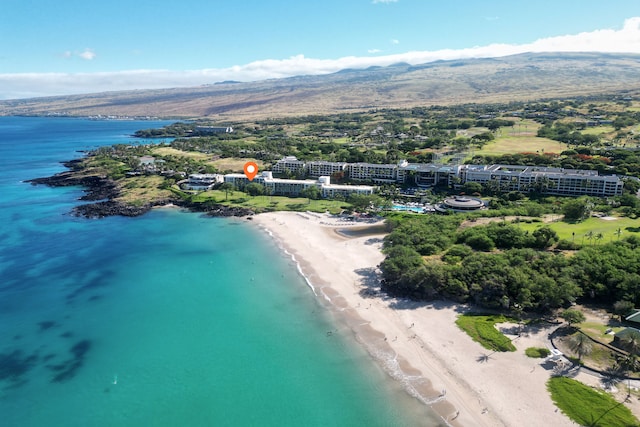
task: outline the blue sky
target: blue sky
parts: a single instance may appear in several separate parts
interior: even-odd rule
[[[304,74],[329,73],[344,68],[388,64],[401,61],[415,63],[464,57],[499,56],[527,51],[563,51],[574,50],[640,52],[640,5],[637,0],[542,0],[527,2],[492,0],[479,1],[445,0],[327,0],[314,2],[282,0],[183,0],[179,2],[137,0],[92,2],[85,0],[4,0],[0,14],[0,99],[158,87],[194,86],[225,80],[245,81]]]

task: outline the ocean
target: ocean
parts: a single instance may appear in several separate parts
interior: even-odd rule
[[[13,426],[439,426],[432,412],[409,395],[379,367],[334,316],[313,294],[294,264],[268,235],[245,220],[215,218],[163,207],[137,218],[112,217],[88,220],[69,215],[82,193],[81,188],[53,188],[31,185],[23,181],[64,171],[60,162],[83,156],[82,151],[117,143],[141,143],[130,136],[135,130],[162,126],[166,121],[116,121],[63,118],[0,117],[0,390],[0,425]]]

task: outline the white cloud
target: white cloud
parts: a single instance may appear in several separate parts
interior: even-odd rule
[[[86,48],[84,51],[79,53],[78,56],[81,58],[85,60],[93,60],[96,56],[95,52],[92,49]]]
[[[390,43],[396,45],[400,43],[401,42],[397,39],[392,39],[391,38]]]
[[[496,44],[460,49],[445,49],[434,51],[415,51],[398,54],[360,57],[352,56],[335,59],[315,59],[299,55],[279,60],[274,59],[262,60],[226,68],[178,71],[162,70],[134,70],[115,72],[89,73],[50,73],[0,74],[0,99],[23,98],[41,96],[121,90],[197,86],[226,80],[251,81],[300,75],[314,75],[331,73],[347,68],[365,68],[376,65],[383,66],[401,62],[419,64],[433,61],[467,58],[498,57],[528,52],[615,52],[640,53],[640,16],[626,20],[622,28],[618,30],[608,29],[540,39],[528,44]],[[95,58],[93,51],[87,48],[87,59]],[[372,49],[371,54],[380,52]]]
[[[72,59],[75,57],[80,58],[84,60],[92,60],[97,56],[95,52],[91,49],[87,48],[83,50],[85,51],[77,52],[79,51],[73,52],[69,50],[68,50],[59,55],[61,57],[65,59]]]
[[[380,49],[369,49],[367,52],[371,54],[374,54],[382,52]]]
[[[372,3],[375,4],[385,4],[394,3],[398,2],[398,0],[372,0]]]

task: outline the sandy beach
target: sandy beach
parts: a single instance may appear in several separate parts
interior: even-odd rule
[[[553,364],[529,358],[524,353],[525,348],[533,346],[548,347],[547,334],[553,329],[543,327],[512,336],[518,351],[510,353],[491,353],[473,341],[454,324],[456,316],[469,308],[445,302],[420,303],[379,295],[379,280],[377,266],[384,258],[380,250],[384,234],[363,234],[361,230],[376,224],[370,222],[354,223],[314,213],[278,212],[256,215],[252,221],[270,233],[297,261],[318,295],[343,315],[343,319],[356,338],[396,381],[401,381],[407,392],[433,408],[446,423],[453,426],[569,426],[576,425],[554,407],[545,384],[553,372]],[[515,333],[511,325],[505,325],[505,331]],[[597,384],[597,380],[587,378],[587,382]],[[347,230],[347,234],[337,233],[339,229]],[[588,374],[578,373],[578,379]],[[379,226],[374,232],[383,232]]]

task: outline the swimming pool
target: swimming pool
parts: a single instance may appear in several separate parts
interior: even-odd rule
[[[409,211],[419,213],[424,213],[424,208],[422,207],[411,206],[399,205],[394,205],[393,204],[392,209],[398,211]]]

